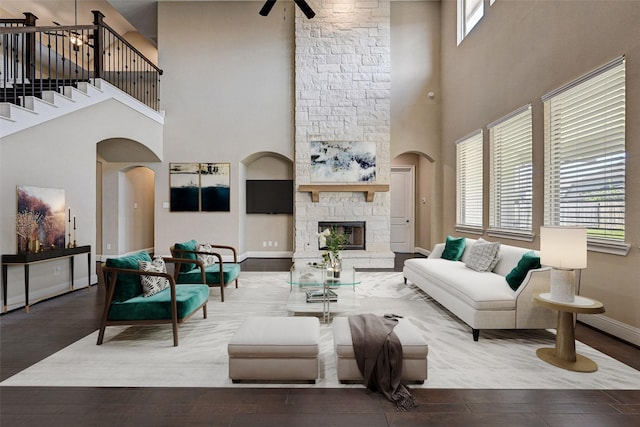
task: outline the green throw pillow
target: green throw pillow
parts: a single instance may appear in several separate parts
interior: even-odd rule
[[[447,236],[444,250],[441,256],[441,258],[453,261],[457,261],[460,260],[464,252],[466,244],[466,238],[462,237],[458,238]]]
[[[139,275],[124,274],[120,273],[118,276],[114,293],[113,301],[122,302],[139,295],[143,293],[143,291]],[[143,261],[152,262],[148,252],[142,251],[128,256],[117,258],[108,258],[105,266],[125,269],[138,270],[138,261]]]
[[[511,272],[507,274],[506,278],[507,282],[512,289],[516,291],[522,283],[527,274],[529,270],[536,269],[541,267],[540,261],[540,257],[536,255],[534,251],[530,251],[523,254],[523,255],[515,268]]]
[[[197,259],[197,255],[194,253],[189,253],[185,252],[183,253],[178,252],[181,250],[186,251],[196,251],[198,246],[196,240],[191,240],[186,242],[180,243],[176,243],[173,249],[179,251],[175,254],[180,258],[191,259],[195,261]],[[185,264],[181,264],[180,271],[184,272],[192,271],[191,270],[196,267],[196,264],[187,263]]]

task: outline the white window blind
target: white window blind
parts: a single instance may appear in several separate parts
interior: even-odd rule
[[[488,126],[490,142],[490,178],[489,225],[491,229],[504,231],[525,232],[532,232],[532,121],[531,106],[527,106],[513,112]]]
[[[482,227],[483,201],[483,137],[482,130],[478,130],[471,135],[458,141],[456,147],[457,187],[457,225],[463,226]]]
[[[482,18],[484,15],[484,0],[457,0],[457,26],[458,28],[457,41],[458,46],[462,41]]]
[[[587,227],[589,239],[605,239],[624,242],[625,234],[625,71],[624,58],[622,57],[543,97],[545,116],[545,224],[550,225]]]

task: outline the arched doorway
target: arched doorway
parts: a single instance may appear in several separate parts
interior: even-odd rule
[[[434,161],[423,153],[410,152],[398,155],[391,161],[391,184],[390,188],[392,204],[391,215],[391,233],[392,251],[397,252],[412,252],[428,254],[434,243],[435,234],[434,229]],[[403,206],[397,205],[403,202]]]
[[[142,250],[154,253],[155,195],[155,172],[153,168],[154,163],[160,164],[157,156],[145,146],[129,139],[120,139],[114,138],[97,143],[96,187],[96,254],[98,260],[111,256],[118,256]]]

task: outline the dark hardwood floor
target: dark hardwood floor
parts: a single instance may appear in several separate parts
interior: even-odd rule
[[[396,412],[393,406],[379,395],[366,392],[363,388],[345,389],[259,388],[153,388],[67,387],[0,387],[0,426],[220,426],[350,426],[559,426],[640,426],[640,390],[532,390],[414,389],[413,393],[420,405],[410,412]],[[83,289],[33,305],[29,314],[20,309],[0,316],[0,380],[4,380],[92,332],[98,328],[104,288],[101,283],[89,290]],[[584,325],[578,324],[576,330],[578,339],[636,369],[640,369],[640,349]],[[291,264],[291,259],[250,259],[242,263],[243,271],[287,271]],[[400,271],[405,256],[398,255],[395,270]]]

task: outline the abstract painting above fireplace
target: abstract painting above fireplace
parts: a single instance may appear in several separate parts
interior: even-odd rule
[[[349,183],[360,182],[376,182],[376,144],[372,142],[336,142],[316,141],[311,143],[311,182],[320,182]]]

